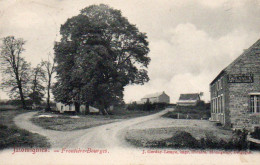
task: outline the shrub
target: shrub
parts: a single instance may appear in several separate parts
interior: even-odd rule
[[[260,127],[255,127],[254,131],[255,132],[251,133],[252,138],[259,139],[260,141]]]
[[[175,135],[174,136],[170,138],[165,141],[165,145],[166,143],[168,147],[181,148],[197,148],[199,147],[199,143],[198,142],[190,133],[183,131],[177,131]]]
[[[147,102],[143,104],[138,104],[135,102],[132,103],[127,105],[127,110],[134,111],[147,111],[162,110],[169,106],[169,105],[172,106],[172,105],[165,103],[155,103]]]

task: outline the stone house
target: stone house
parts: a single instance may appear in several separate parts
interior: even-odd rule
[[[190,93],[188,94],[181,94],[177,103],[178,106],[196,106],[197,104],[200,100],[200,94],[198,93]]]
[[[170,98],[164,91],[162,92],[152,94],[146,95],[142,98],[140,103],[142,103],[142,104],[147,102],[148,101],[151,103],[165,103],[169,104],[170,102]]]
[[[211,107],[211,120],[222,124],[223,126],[234,129],[252,129],[256,126],[260,126],[260,40],[259,40],[249,48],[246,50],[236,59],[229,65],[219,73],[215,79],[210,83]]]

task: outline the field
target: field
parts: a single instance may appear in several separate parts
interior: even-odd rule
[[[31,147],[46,148],[50,147],[50,145],[45,137],[43,137],[37,134],[31,133],[25,130],[20,129],[14,124],[13,119],[16,115],[26,112],[28,111],[23,110],[19,110],[12,106],[0,106],[0,149],[11,148],[15,146],[18,147]]]
[[[107,116],[99,115],[77,115],[63,114],[47,112],[41,112],[36,115],[32,118],[32,122],[35,124],[47,129],[62,131],[71,131],[73,130],[84,129],[110,123],[118,121],[122,119],[126,119],[141,116],[148,115],[154,113],[154,112],[135,111],[119,110],[115,110],[112,115],[105,115]]]

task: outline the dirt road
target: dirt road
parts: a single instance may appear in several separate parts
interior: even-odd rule
[[[50,140],[51,146],[53,148],[102,148],[111,149],[130,148],[134,148],[124,140],[124,135],[126,130],[130,127],[137,124],[154,119],[158,118],[172,109],[167,109],[152,115],[135,118],[117,122],[100,126],[87,129],[72,131],[57,131],[44,129],[32,123],[30,120],[36,112],[30,112],[19,115],[16,117],[14,119],[15,124],[19,127],[34,133],[37,133],[46,137]]]

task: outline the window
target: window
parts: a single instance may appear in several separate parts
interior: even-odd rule
[[[255,113],[260,113],[260,93],[256,93],[254,94],[250,94],[249,107],[250,105],[250,112]]]
[[[219,112],[222,113],[222,96],[220,96],[219,99]]]
[[[219,113],[219,107],[218,96],[216,99],[216,113]]]
[[[219,82],[220,89],[222,89],[222,77]]]
[[[225,104],[224,99],[224,95],[222,95],[222,113],[224,113],[224,106],[225,108],[224,102]]]
[[[213,99],[211,101],[211,113],[214,113],[214,110]]]

